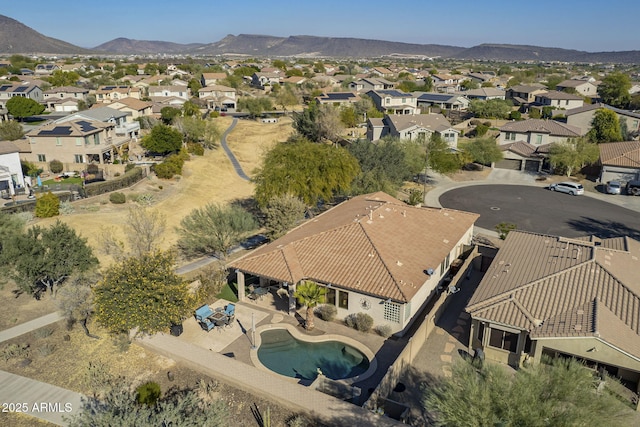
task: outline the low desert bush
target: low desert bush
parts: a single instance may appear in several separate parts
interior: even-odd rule
[[[37,198],[35,209],[35,216],[39,218],[47,218],[59,215],[60,201],[57,196],[50,192],[49,192]]]
[[[350,327],[362,332],[366,332],[370,330],[373,325],[373,318],[369,315],[365,313],[360,312],[358,313],[353,313],[349,315],[345,318],[345,323]]]
[[[382,325],[377,325],[375,329],[378,334],[383,337],[386,338],[390,337],[392,334],[392,329],[390,325],[386,324],[380,324]]]
[[[75,209],[72,203],[68,201],[63,201],[65,202],[61,202],[60,206],[59,211],[61,215],[69,215],[73,213],[74,213]]]
[[[64,167],[62,162],[54,159],[50,161],[49,166],[50,171],[55,174],[62,172]]]
[[[149,382],[139,386],[136,390],[137,394],[136,399],[139,404],[145,404],[149,406],[154,406],[157,401],[160,397],[161,393],[160,385],[154,382]]]
[[[124,193],[118,192],[114,192],[109,195],[109,199],[111,203],[116,204],[124,204],[126,201],[126,196]]]
[[[1,357],[5,362],[11,359],[16,358],[23,358],[29,356],[30,349],[28,344],[20,344],[12,343],[4,347],[0,352]]]
[[[316,307],[314,311],[322,320],[329,321],[333,320],[337,314],[337,310],[335,306],[330,304],[323,304]]]

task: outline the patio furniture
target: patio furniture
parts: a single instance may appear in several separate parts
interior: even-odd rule
[[[230,303],[225,307],[225,314],[228,316],[234,316],[235,312],[235,304],[231,303]]]
[[[259,299],[261,300],[264,295],[266,295],[269,291],[270,290],[266,287],[259,287],[255,289],[254,289],[251,295],[254,295],[254,298],[251,299]]]
[[[215,327],[220,331],[227,323],[228,316],[223,312],[225,311],[219,310],[221,311],[216,311],[210,316],[209,317],[210,321],[213,322]]]
[[[210,320],[210,316],[214,315],[214,311],[207,305],[204,305],[195,310],[195,318],[199,323],[203,330],[209,331],[215,327],[215,323]]]

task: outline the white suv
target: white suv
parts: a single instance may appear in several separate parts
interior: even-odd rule
[[[564,192],[573,195],[580,195],[584,194],[584,188],[581,184],[572,182],[560,182],[549,185],[549,190],[554,191]]]

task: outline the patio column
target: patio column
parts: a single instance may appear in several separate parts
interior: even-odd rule
[[[289,305],[288,310],[288,314],[290,315],[294,315],[296,310],[296,299],[294,295],[296,288],[295,284],[290,284],[288,287]],[[284,281],[283,285],[287,285],[286,281],[285,283]]]
[[[238,289],[237,287],[239,301],[244,301],[245,299],[245,279],[243,271],[235,270],[236,274],[237,282]]]

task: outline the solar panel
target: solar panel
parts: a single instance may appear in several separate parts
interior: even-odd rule
[[[56,127],[50,130],[43,130],[39,132],[40,137],[41,136],[67,136],[71,134],[72,130],[70,126],[56,126]]]
[[[395,90],[381,90],[377,92],[379,92],[388,95],[398,97],[410,97],[411,95],[412,94],[405,93]]]
[[[12,88],[12,85],[3,85],[1,86],[0,87],[0,92],[4,92],[7,91]]]
[[[95,127],[89,122],[83,120],[75,122],[81,127],[82,132],[87,132],[98,129]]]
[[[326,99],[333,100],[347,100],[354,97],[354,95],[350,93],[330,93],[326,94]]]
[[[29,87],[27,86],[21,86],[16,88],[12,91],[18,93],[27,91]]]

